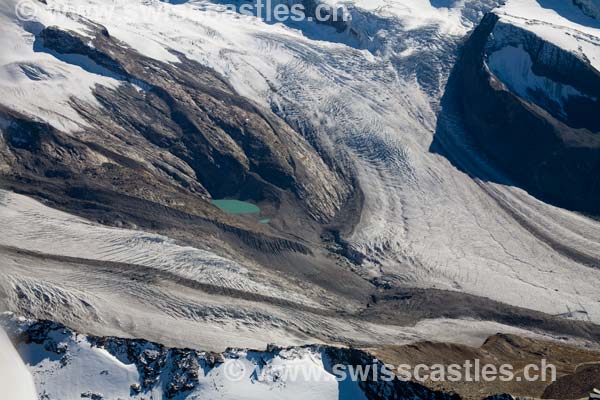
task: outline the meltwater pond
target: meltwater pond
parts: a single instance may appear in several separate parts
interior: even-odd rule
[[[251,214],[259,214],[261,210],[259,207],[254,204],[248,202],[237,200],[222,199],[220,200],[213,200],[212,203],[216,206],[223,211],[227,213],[236,215]]]

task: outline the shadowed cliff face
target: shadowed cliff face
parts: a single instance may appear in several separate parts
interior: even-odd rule
[[[475,142],[514,183],[542,200],[561,207],[600,216],[600,177],[597,173],[600,167],[600,121],[596,114],[600,107],[600,73],[585,60],[541,39],[534,34],[498,20],[496,15],[488,14],[466,43],[461,57],[451,77],[446,101],[457,101],[466,128]],[[528,73],[520,75],[506,68],[519,63]]]
[[[90,25],[93,40],[54,27],[44,28],[36,37],[35,49],[70,63],[79,63],[83,69],[117,79],[122,83],[116,89],[97,85],[93,92],[101,107],[72,99],[72,105],[88,125],[76,133],[66,133],[9,110],[0,110],[0,114],[8,123],[6,139],[7,148],[2,156],[12,171],[4,178],[13,186],[38,182],[40,195],[47,188],[66,197],[90,201],[100,192],[136,199],[210,218],[220,214],[209,202],[209,198],[233,197],[271,204],[276,209],[285,203],[287,208],[316,222],[324,223],[331,220],[352,191],[350,173],[339,169],[330,159],[327,164],[304,138],[271,112],[239,96],[217,73],[182,56],[176,65],[147,58],[114,39],[100,26]]]

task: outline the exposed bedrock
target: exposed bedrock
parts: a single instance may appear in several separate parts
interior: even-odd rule
[[[487,14],[465,45],[460,59],[452,75],[449,87],[455,90],[465,125],[477,144],[515,183],[543,201],[565,208],[594,215],[600,215],[600,176],[597,172],[600,167],[600,74],[584,56],[568,52],[540,38],[533,33],[502,21],[494,14]]]
[[[122,83],[116,88],[95,86],[94,94],[101,107],[72,99],[72,105],[87,124],[80,132],[66,133],[7,109],[0,110],[0,114],[9,121],[6,150],[2,156],[10,168],[9,177],[18,181],[34,180],[44,184],[49,182],[59,187],[81,188],[80,193],[91,187],[212,218],[219,213],[209,202],[209,198],[233,197],[272,204],[276,208],[285,203],[297,213],[320,223],[326,223],[334,217],[353,190],[349,171],[336,167],[332,158],[323,159],[307,141],[273,113],[240,96],[215,72],[182,56],[176,65],[147,58],[112,38],[104,28],[90,24],[93,40],[51,26],[37,32],[35,50],[49,53],[66,62],[81,62],[82,68],[117,79]]]

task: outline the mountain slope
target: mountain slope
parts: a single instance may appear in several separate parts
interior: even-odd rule
[[[575,6],[559,6],[558,11],[569,14],[565,17],[549,14],[545,20],[522,19],[537,2],[527,2],[510,2],[496,13],[487,16],[470,39],[455,73],[466,123],[478,143],[515,182],[540,199],[565,208],[596,215],[600,212],[600,182],[595,172],[600,164],[600,126],[594,110],[600,109],[600,42],[598,38],[600,23],[584,16]],[[578,26],[564,19],[568,17],[587,21],[586,26]],[[541,7],[538,15],[545,16]]]
[[[175,346],[202,344],[205,349],[314,342],[364,344],[397,344],[428,338],[473,344],[498,331],[557,337],[579,344],[599,339],[600,305],[600,224],[597,219],[597,121],[600,30],[588,7],[554,0],[466,1],[358,1],[349,8],[352,21],[333,25],[308,21],[276,23],[226,10],[214,3],[119,0],[109,7],[101,0],[53,0],[35,4],[36,15],[24,22],[15,13],[16,0],[2,3],[2,43],[11,50],[0,55],[1,172],[3,237],[0,305],[31,317],[51,319],[94,334],[141,337]],[[261,208],[261,217],[226,214],[210,203],[214,199],[247,200]]]

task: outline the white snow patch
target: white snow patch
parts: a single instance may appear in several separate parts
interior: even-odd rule
[[[49,15],[44,7],[38,6],[37,20],[20,23],[15,15],[15,8],[18,4],[18,0],[7,0],[0,3],[0,24],[2,31],[0,38],[0,46],[3,50],[0,55],[0,104],[50,124],[56,128],[68,132],[74,132],[82,129],[87,124],[73,109],[69,103],[72,97],[91,104],[100,107],[91,90],[96,84],[115,88],[120,82],[112,77],[89,72],[76,62],[82,61],[73,59],[73,63],[62,61],[48,52],[34,51],[35,35],[47,22],[51,21],[65,29],[71,29],[85,32],[80,24],[65,16]]]
[[[584,14],[584,12],[571,1],[563,0],[508,0],[506,4],[494,12],[500,16],[502,21],[510,23],[523,29],[531,31],[543,39],[571,52],[587,58],[595,69],[600,70],[600,21]]]
[[[14,400],[35,400],[38,398],[36,389],[33,378],[2,328],[0,326],[0,388],[3,398]]]

